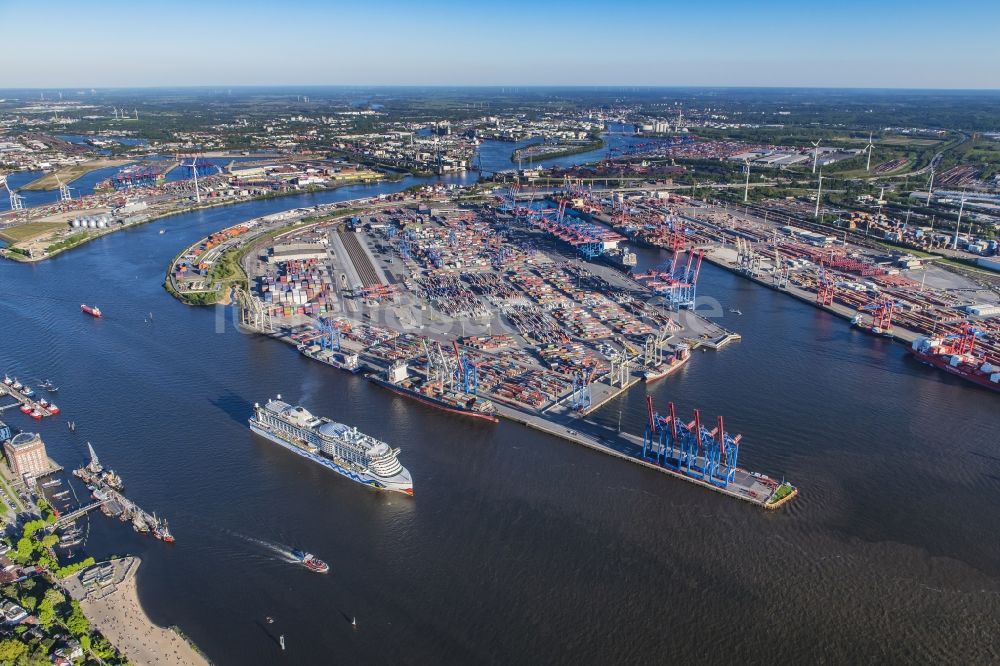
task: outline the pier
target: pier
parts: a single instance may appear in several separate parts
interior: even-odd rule
[[[34,411],[40,414],[39,418],[53,416],[59,413],[59,409],[47,401],[44,407],[40,401],[25,395],[20,391],[13,388],[12,386],[0,381],[0,397],[4,396],[8,396],[18,401],[18,404],[11,404],[0,406],[0,411],[4,411],[13,407],[21,406],[23,408],[27,408],[26,414],[31,415]]]

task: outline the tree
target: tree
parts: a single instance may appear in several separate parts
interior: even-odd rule
[[[50,548],[54,546],[58,543],[59,539],[58,535],[54,534],[49,534],[44,536],[41,543],[45,548]]]
[[[39,623],[45,628],[49,628],[55,619],[55,610],[48,598],[43,598],[43,600],[38,604],[37,615]]]
[[[20,657],[27,653],[28,649],[27,645],[20,641],[13,639],[0,640],[0,663],[7,664],[12,664]]]
[[[65,622],[67,629],[75,636],[81,639],[89,633],[90,625],[81,608],[79,602],[72,600],[70,613]]]

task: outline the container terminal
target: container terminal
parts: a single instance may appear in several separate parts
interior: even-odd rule
[[[495,421],[502,417],[770,509],[794,495],[795,488],[737,468],[734,443],[707,429],[693,431],[681,459],[643,449],[643,436],[605,432],[587,416],[636,385],[659,380],[696,365],[692,352],[724,348],[740,336],[693,312],[701,255],[695,252],[669,275],[645,282],[598,260],[601,246],[614,251],[624,237],[567,213],[565,203],[539,201],[529,221],[521,221],[505,194],[492,203],[368,207],[363,214],[317,216],[315,210],[286,215],[279,221],[251,220],[238,226],[253,231],[220,237],[213,255],[202,241],[178,255],[210,272],[230,252],[239,253],[249,281],[247,292],[238,295],[244,326],[293,344],[304,357],[349,373],[362,373],[373,382],[407,398],[467,418]],[[653,435],[660,446],[662,426]],[[316,222],[297,223],[307,215]]]
[[[881,219],[850,218],[839,233],[819,224],[800,211],[777,211],[760,206],[720,207],[672,194],[665,199],[638,195],[627,200],[620,196],[604,201],[578,185],[567,185],[566,196],[590,219],[620,233],[636,245],[669,250],[676,259],[685,253],[699,252],[699,257],[765,286],[779,290],[850,321],[858,329],[905,343],[915,359],[993,391],[1000,391],[1000,278],[954,266],[947,271],[934,264],[941,259],[892,250],[864,233]]]

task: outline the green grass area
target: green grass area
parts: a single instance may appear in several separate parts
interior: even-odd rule
[[[84,230],[71,235],[64,239],[50,245],[46,248],[47,252],[51,255],[71,248],[81,244],[90,238],[90,234]]]
[[[782,500],[792,494],[795,490],[794,486],[786,482],[780,485],[768,503],[773,504]]]
[[[25,224],[9,227],[0,232],[0,238],[12,243],[19,243],[33,239],[59,229],[66,229],[68,225],[64,222],[30,222]]]
[[[24,191],[43,190],[56,190],[59,186],[59,182],[65,185],[95,170],[115,166],[122,166],[129,163],[129,159],[100,159],[79,164],[62,167],[35,180],[19,188]]]

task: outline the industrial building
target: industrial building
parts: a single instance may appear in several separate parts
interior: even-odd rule
[[[38,434],[25,432],[17,435],[4,444],[4,450],[9,466],[16,477],[24,479],[37,477],[50,471],[50,465],[44,443]]]

